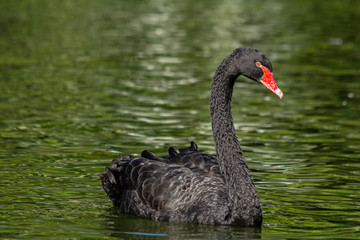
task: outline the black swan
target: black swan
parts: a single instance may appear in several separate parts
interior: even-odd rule
[[[114,205],[119,207],[120,213],[131,214],[158,220],[177,222],[247,226],[262,226],[262,214],[258,195],[236,135],[231,112],[231,101],[234,83],[239,75],[243,75],[255,81],[263,84],[281,98],[283,94],[274,81],[271,63],[263,54],[254,49],[238,48],[225,58],[219,66],[214,76],[211,90],[210,103],[210,110],[214,142],[217,155],[217,159],[207,154],[198,152],[196,143],[192,142],[190,147],[177,151],[174,147],[170,147],[168,156],[158,157],[149,150],[144,150],[139,158],[130,157],[126,159],[122,156],[112,161],[111,167],[107,167],[104,174],[99,174],[102,180],[102,186]]]

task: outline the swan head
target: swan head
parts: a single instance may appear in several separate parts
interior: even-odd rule
[[[243,75],[250,79],[263,84],[267,88],[281,98],[283,97],[283,92],[278,88],[273,76],[272,71],[272,66],[270,61],[260,52],[254,49],[241,48],[234,50],[239,54],[238,63],[238,69],[241,75]]]

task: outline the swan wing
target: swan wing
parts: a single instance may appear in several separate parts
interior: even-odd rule
[[[226,197],[224,185],[224,180],[219,168],[216,158],[203,153],[198,152],[196,144],[192,143],[191,147],[177,151],[172,146],[169,150],[169,155],[164,157],[156,157],[150,150],[145,150],[140,158],[125,158],[121,156],[119,158],[112,161],[111,167],[106,168],[105,173],[101,175],[103,188],[115,206],[119,206],[121,212],[128,213],[160,220],[170,220],[174,215],[179,218],[183,215],[187,217],[192,214],[196,213],[201,207],[207,208],[206,203],[223,202]]]

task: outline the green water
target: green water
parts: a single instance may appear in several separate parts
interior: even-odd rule
[[[173,1],[157,0],[149,1],[21,0],[0,2],[0,238],[5,239],[212,239],[260,238],[265,239],[359,239],[360,233],[360,34],[358,29],[360,2],[347,0],[337,1],[237,1],[233,0],[217,1]],[[118,215],[103,191],[96,173],[101,172],[118,153],[138,156],[143,149],[151,149],[157,154],[165,154],[169,146],[186,147],[192,139],[197,142],[201,151],[215,154],[209,120],[208,103],[212,76],[221,60],[235,48],[241,46],[259,49],[272,61],[275,79],[284,93],[282,101],[262,86],[241,77],[236,85],[233,102],[233,113],[239,137],[259,193],[265,219],[261,229],[252,229],[157,222],[126,215]]]

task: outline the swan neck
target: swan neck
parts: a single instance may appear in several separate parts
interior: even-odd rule
[[[237,161],[245,162],[240,145],[237,138],[231,111],[231,102],[234,84],[236,79],[240,74],[240,72],[236,72],[231,69],[231,58],[229,59],[231,55],[226,58],[218,68],[214,76],[211,90],[210,101],[210,112],[214,142],[220,166],[224,172],[226,163],[230,162],[229,157],[237,159]]]
[[[229,192],[229,201],[235,210],[239,206],[247,206],[252,209],[252,204],[249,205],[247,201],[250,199],[257,199],[256,209],[259,206],[257,192],[249,171],[238,140],[235,131],[231,110],[231,100],[233,91],[233,87],[236,79],[241,73],[234,68],[233,60],[235,61],[233,56],[229,55],[218,68],[214,76],[212,86],[210,100],[210,111],[212,126],[214,143],[220,168],[224,175],[225,181]]]

